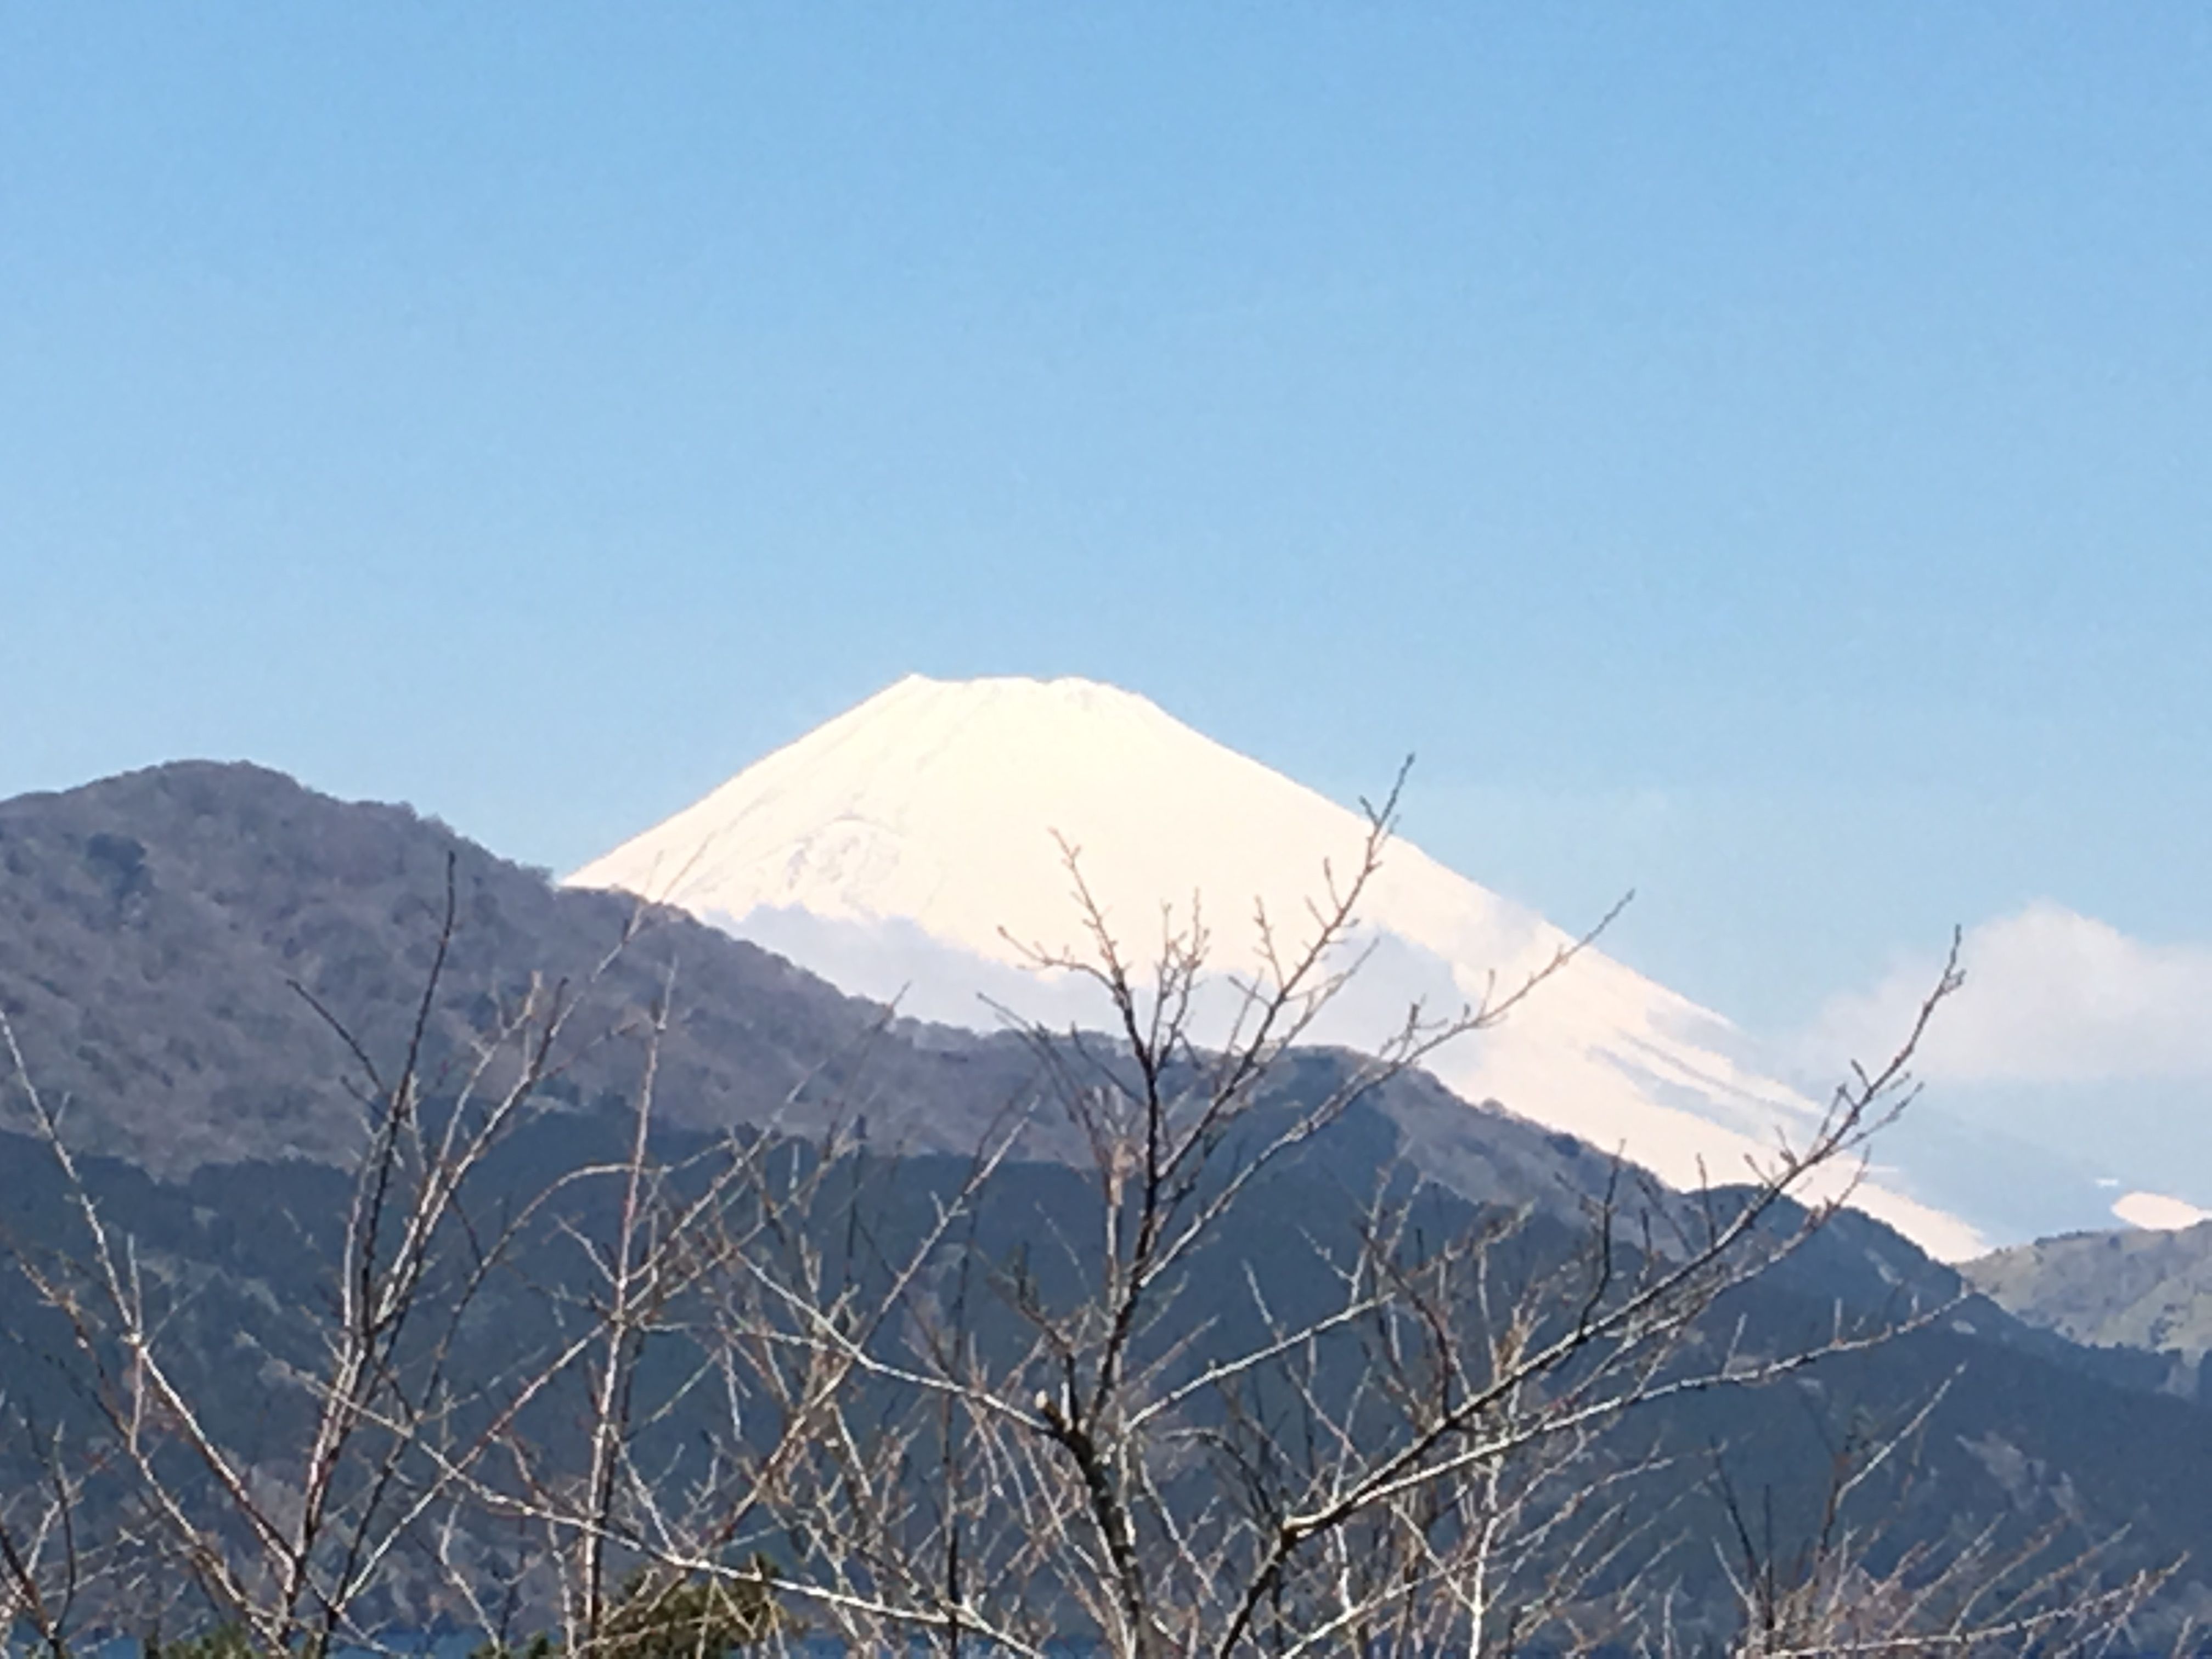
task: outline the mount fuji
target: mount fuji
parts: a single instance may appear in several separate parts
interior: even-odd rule
[[[1086,981],[1031,967],[1029,949],[1071,946],[1079,930],[1062,843],[1078,854],[1085,882],[1132,956],[1158,939],[1164,907],[1202,906],[1223,970],[1249,962],[1255,901],[1274,918],[1303,918],[1330,868],[1356,863],[1368,831],[1367,819],[1184,726],[1141,696],[1081,679],[939,682],[913,675],[744,770],[699,801],[573,873],[568,885],[621,890],[684,909],[914,1018],[990,1029],[1008,1017],[1091,1024],[1101,1011]],[[1492,1029],[1462,1038],[1431,1056],[1428,1069],[1455,1091],[1626,1155],[1676,1186],[1735,1180],[1784,1133],[1800,1142],[1820,1114],[1813,1101],[1746,1063],[1747,1043],[1731,1024],[1592,948]],[[1403,841],[1393,841],[1360,908],[1363,969],[1314,1032],[1315,1041],[1362,1045],[1389,1033],[1414,999],[1448,1012],[1516,983],[1572,939],[1542,917],[1455,873]],[[1898,1170],[1875,1169],[1851,1200],[1942,1259],[1962,1260],[1987,1248],[1976,1226],[1913,1191]]]

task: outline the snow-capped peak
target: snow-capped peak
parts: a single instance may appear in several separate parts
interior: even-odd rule
[[[1184,917],[1200,906],[1224,969],[1250,965],[1260,908],[1285,936],[1308,927],[1307,903],[1356,865],[1368,830],[1364,818],[1188,728],[1139,695],[1083,679],[938,681],[912,675],[748,768],[694,805],[574,873],[570,884],[619,889],[676,905],[787,955],[848,988],[925,1017],[988,1025],[991,1002],[1035,1018],[1080,1018],[1089,1010],[1064,977],[1028,971],[1031,946],[1052,952],[1079,945],[1080,925],[1062,847],[1077,850],[1083,878],[1125,948],[1139,960],[1159,939],[1164,905]],[[1725,1021],[1593,950],[1493,1030],[1439,1054],[1431,1067],[1451,1087],[1628,1154],[1675,1183],[1742,1179],[1746,1158],[1766,1156],[1778,1127],[1799,1139],[1816,1115],[1809,1102],[1732,1060],[1740,1045]],[[1369,963],[1317,1038],[1371,1042],[1393,1026],[1413,997],[1450,1010],[1517,981],[1570,940],[1559,927],[1395,842],[1360,907]],[[1969,1226],[1885,1188],[1868,1185],[1857,1200],[1945,1257],[1973,1255],[1983,1243]]]
[[[1366,827],[1359,817],[1188,728],[1140,696],[1086,680],[997,678],[949,683],[911,676],[745,770],[685,811],[576,872],[571,883],[636,891],[700,913],[740,918],[762,907],[801,908],[816,915],[870,922],[894,918],[1002,963],[1020,961],[1022,944],[1069,942],[1076,920],[1060,841],[1079,849],[1085,877],[1117,922],[1150,934],[1162,903],[1186,905],[1195,893],[1218,921],[1241,926],[1259,898],[1280,915],[1297,915],[1331,860],[1339,868],[1359,849]],[[1383,876],[1387,889],[1424,913],[1416,939],[1455,938],[1471,923],[1523,933],[1534,920],[1401,846]]]

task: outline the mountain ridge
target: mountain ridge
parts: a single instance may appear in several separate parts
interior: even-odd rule
[[[356,1118],[336,1079],[345,1061],[288,978],[360,1025],[373,1053],[401,1042],[439,927],[445,870],[453,868],[459,917],[433,1040],[465,1044],[473,1010],[533,967],[557,977],[597,961],[639,912],[634,899],[556,889],[408,809],[331,800],[260,768],[186,763],[0,805],[0,1006],[23,1035],[33,1072],[70,1106],[67,1123],[94,1172],[144,1231],[150,1261],[195,1285],[188,1324],[213,1384],[270,1283],[291,1283],[285,1310],[317,1290],[294,1235],[329,1220]],[[1930,1423],[1931,1528],[1949,1511],[2004,1515],[2020,1467],[2039,1505],[2080,1498],[2099,1524],[2142,1520],[2147,1560],[2200,1543],[2185,1495],[2212,1450],[2199,1407],[2155,1395],[2164,1373],[2020,1328],[1988,1303],[1961,1302],[1942,1320],[1792,1389],[1686,1407],[1669,1429],[1691,1449],[1728,1437],[1751,1463],[1804,1485],[1808,1407],[1846,1426],[1858,1407],[1894,1414],[1972,1370]],[[678,911],[652,910],[633,972],[599,980],[589,1021],[626,1017],[678,975],[659,1097],[682,1145],[700,1146],[735,1124],[812,1128],[866,1114],[871,1157],[942,1185],[957,1181],[985,1125],[1028,1080],[1024,1042],[896,1019]],[[1347,1213],[1321,1214],[1403,1157],[1454,1200],[1529,1214],[1535,1237],[1571,1237],[1615,1176],[1604,1150],[1451,1096],[1432,1078],[1403,1077],[1315,1143],[1282,1206],[1252,1217],[1254,1253]],[[1822,1329],[1835,1308],[1947,1307],[1957,1278],[1875,1220],[1844,1215],[1752,1291],[1765,1320]],[[556,1160],[618,1132],[617,1109],[638,1075],[635,1046],[618,1042],[568,1070],[551,1110],[531,1127]],[[61,1243],[67,1206],[34,1142],[0,1126],[0,1237],[46,1249]],[[1074,1158],[1026,1163],[1019,1181],[1044,1204],[1081,1185]],[[1285,1058],[1285,1088],[1326,1087],[1343,1057],[1321,1049]],[[0,1305],[0,1325],[27,1361],[40,1337],[26,1312]],[[228,1399],[251,1444],[258,1401]],[[2147,1449],[2119,1431],[2139,1424],[2169,1443]],[[202,1085],[208,1075],[244,1085],[235,1097]],[[55,1036],[58,1007],[88,1016]],[[198,1043],[197,1068],[180,1057],[179,1037]],[[274,1090],[286,1110],[254,1109]]]
[[[457,917],[428,1032],[434,1048],[465,1052],[494,1000],[514,996],[532,975],[574,987],[576,1046],[553,1088],[579,1106],[629,1090],[642,1070],[640,1044],[605,1040],[675,988],[658,1064],[659,1097],[676,1124],[700,1130],[744,1125],[817,1133],[831,1123],[865,1123],[878,1146],[970,1155],[1036,1081],[1036,1058],[1024,1039],[907,1019],[678,910],[616,894],[562,888],[404,805],[340,800],[252,763],[190,761],[0,802],[0,1007],[19,1037],[30,1074],[83,1146],[175,1179],[206,1165],[291,1157],[329,1164],[349,1156],[359,1131],[351,1057],[321,1010],[343,1021],[372,1054],[400,1050],[438,947],[442,895],[450,864]],[[1568,1212],[1602,1181],[1602,1157],[1509,1115],[1468,1105],[1417,1072],[1378,1091],[1379,1105],[1440,1181],[1478,1201],[1557,1195]],[[1033,1155],[1068,1159],[1081,1151],[1074,1129],[1046,1115],[1023,1131]],[[15,1079],[0,1060],[0,1128],[27,1127]],[[1298,1064],[1347,1064],[1321,1049]]]
[[[2136,1349],[2171,1357],[2183,1373],[2179,1382],[2194,1390],[2203,1358],[2212,1351],[2212,1220],[2169,1230],[2124,1229],[2064,1235],[2001,1249],[1960,1267],[1966,1282],[2017,1317],[2080,1344]]]

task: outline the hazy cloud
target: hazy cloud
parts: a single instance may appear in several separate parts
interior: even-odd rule
[[[2212,1078],[2212,946],[2149,944],[2051,902],[2038,902],[2014,914],[1982,923],[1966,933],[1963,954],[1967,985],[1942,1008],[1915,1066],[1918,1074],[1935,1082],[2066,1084]],[[1807,1036],[1806,1058],[1826,1065],[1846,1054],[1867,1061],[1893,1051],[1936,979],[1941,963],[1929,957],[1903,961],[1872,988],[1832,998]]]

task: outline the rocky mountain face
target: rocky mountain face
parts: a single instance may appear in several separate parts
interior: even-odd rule
[[[324,1291],[343,1167],[360,1147],[361,1056],[382,1066],[405,1047],[442,939],[447,963],[422,1024],[434,1075],[534,979],[576,1002],[549,1114],[511,1153],[515,1191],[567,1159],[601,1156],[643,1065],[638,1028],[656,1006],[668,1010],[657,1086],[672,1145],[700,1146],[732,1127],[809,1133],[842,1121],[902,1172],[884,1188],[921,1216],[994,1124],[1039,1092],[1038,1051],[1024,1041],[902,1020],[685,915],[609,892],[558,888],[403,807],[336,802],[258,768],[190,763],[0,804],[0,1005],[23,1054],[0,1092],[0,1243],[46,1258],[71,1246],[70,1218],[50,1160],[27,1133],[25,1081],[36,1084],[166,1283],[191,1287],[176,1326],[210,1379],[224,1377],[242,1340],[276,1352]],[[1756,1394],[1686,1397],[1658,1425],[1678,1455],[1684,1516],[1717,1455],[1783,1516],[1815,1516],[1832,1449],[1869,1423],[1899,1423],[1939,1395],[1896,1498],[1918,1537],[1987,1519],[2055,1517],[2089,1535],[2124,1534],[2130,1560],[2212,1559],[2212,1525],[2197,1496],[2212,1486],[2212,1415],[2167,1393],[2163,1362],[2082,1346],[1972,1293],[1956,1274],[1877,1220],[1848,1213],[1740,1303],[1744,1328],[1775,1342],[1850,1318],[1942,1310],[1908,1337]],[[1407,1168],[1437,1185],[1439,1220],[1525,1211],[1539,1249],[1561,1250],[1618,1174],[1613,1159],[1556,1130],[1458,1099],[1430,1078],[1402,1078],[1321,1138],[1260,1194],[1224,1249],[1269,1275],[1296,1272],[1284,1243],[1349,1226],[1355,1197]],[[1080,1211],[1073,1131],[1040,1115],[1010,1175],[1006,1249]],[[60,1341],[13,1279],[0,1297],[0,1378],[15,1395],[48,1386],[39,1346]],[[1350,1060],[1318,1049],[1285,1067],[1285,1098],[1332,1086]],[[255,1390],[222,1390],[242,1444],[277,1427]],[[520,1310],[483,1327],[509,1348],[532,1328]],[[72,1410],[66,1390],[40,1398],[50,1414]],[[1220,1282],[1244,1283],[1225,1255]]]

